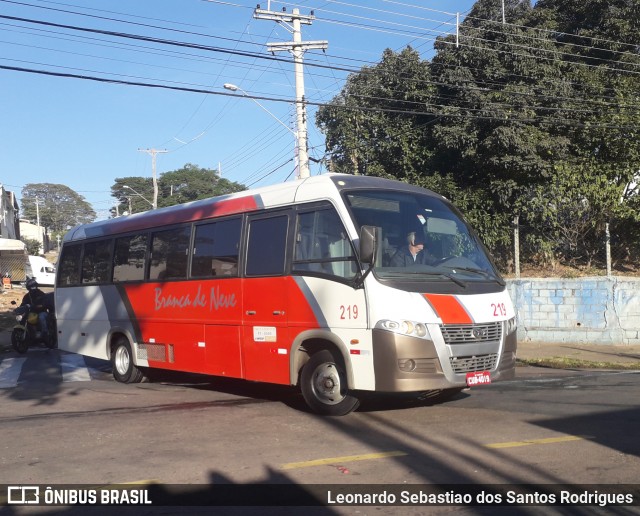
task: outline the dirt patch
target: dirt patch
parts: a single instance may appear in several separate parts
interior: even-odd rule
[[[14,300],[18,305],[21,303],[22,299],[26,292],[25,288],[14,288],[12,289],[4,290],[0,291],[0,331],[7,331],[11,329],[16,322],[16,318],[12,310],[16,307],[10,303]]]

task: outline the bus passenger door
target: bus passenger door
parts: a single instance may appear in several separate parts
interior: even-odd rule
[[[289,213],[285,211],[271,214],[250,216],[248,223],[246,259],[242,290],[243,348],[244,378],[252,380],[284,384],[289,384],[289,344],[287,340],[287,278],[284,274],[286,269],[287,247],[287,236],[289,229]]]

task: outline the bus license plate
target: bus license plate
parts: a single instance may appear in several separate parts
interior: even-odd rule
[[[466,378],[466,383],[468,387],[487,385],[491,383],[491,377],[489,371],[484,371],[480,372],[471,372],[467,373]]]

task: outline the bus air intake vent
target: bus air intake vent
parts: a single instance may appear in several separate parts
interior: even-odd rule
[[[498,360],[498,354],[488,354],[486,355],[459,357],[450,357],[450,363],[454,373],[462,373],[482,371],[487,371],[495,368]]]
[[[492,342],[500,342],[502,335],[502,322],[466,325],[441,325],[443,336],[446,344],[453,345]]]
[[[166,362],[166,352],[164,344],[150,343],[142,343],[138,345],[138,358],[142,360],[161,362]]]

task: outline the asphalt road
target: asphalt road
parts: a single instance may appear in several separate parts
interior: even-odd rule
[[[325,418],[309,413],[297,391],[277,386],[188,375],[166,374],[153,382],[127,386],[113,381],[106,363],[60,352],[33,349],[24,357],[4,353],[0,363],[0,484],[192,484],[196,486],[281,484],[286,486],[327,485],[366,485],[395,486],[445,484],[493,485],[498,484],[571,485],[634,484],[640,476],[640,408],[640,374],[634,372],[562,371],[521,367],[516,380],[468,390],[447,403],[437,404],[389,396],[365,399],[360,410],[342,418]]]

